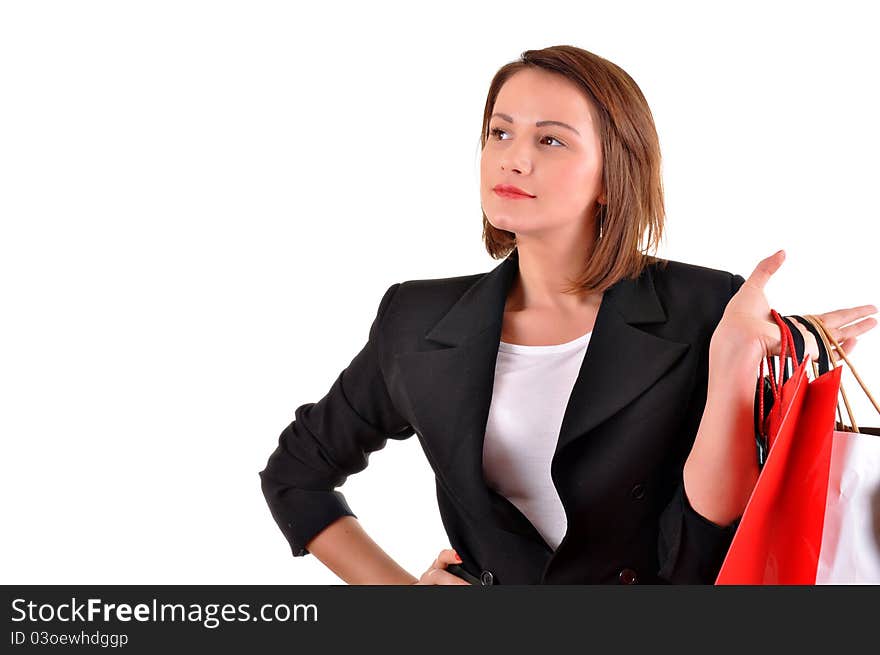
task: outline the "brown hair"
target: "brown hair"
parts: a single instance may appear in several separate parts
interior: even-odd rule
[[[569,45],[559,45],[536,50],[525,50],[518,60],[506,64],[497,71],[490,85],[485,106],[481,136],[481,148],[486,147],[489,123],[499,91],[506,80],[519,70],[539,68],[561,74],[579,86],[592,102],[599,120],[598,128],[603,150],[603,176],[606,204],[599,204],[596,216],[603,231],[582,274],[566,292],[602,292],[620,279],[638,277],[647,264],[667,262],[647,253],[647,249],[656,249],[662,239],[665,215],[661,174],[661,157],[658,137],[650,109],[644,96],[635,81],[619,66],[588,51]],[[483,238],[486,249],[493,258],[502,259],[516,248],[515,233],[493,227],[483,211]],[[647,232],[647,248],[643,251],[641,243]]]

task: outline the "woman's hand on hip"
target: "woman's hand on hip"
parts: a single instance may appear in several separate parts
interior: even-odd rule
[[[455,575],[445,570],[447,564],[460,564],[462,560],[458,557],[456,552],[452,549],[443,549],[431,565],[413,585],[465,585],[470,586],[470,583]]]

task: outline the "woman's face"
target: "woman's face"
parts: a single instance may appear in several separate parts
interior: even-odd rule
[[[504,83],[496,99],[489,125],[489,134],[481,156],[481,204],[488,220],[494,227],[515,233],[519,242],[530,236],[572,238],[585,234],[593,235],[596,198],[602,202],[602,151],[597,121],[592,104],[581,90],[565,77],[543,70],[526,69],[517,72]],[[500,183],[516,186],[534,197],[514,199],[500,195],[493,188]],[[544,121],[560,121],[574,129],[557,124],[535,125]]]

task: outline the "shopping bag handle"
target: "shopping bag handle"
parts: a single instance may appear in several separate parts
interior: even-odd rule
[[[823,348],[822,344],[824,340],[820,330],[811,321],[804,317],[799,315],[791,315],[791,317],[800,321],[803,325],[814,337],[819,347],[818,361],[813,363],[813,369],[816,373],[816,365],[818,362],[818,370],[817,377],[828,372],[831,368],[830,361],[830,346]]]
[[[826,355],[826,360],[832,361],[832,366],[836,366],[837,360],[833,359],[833,348],[826,334],[828,330],[823,330],[816,324],[812,315],[807,316],[803,320],[816,337],[819,346],[820,354]],[[836,409],[839,425],[844,427],[843,414],[840,408],[840,401],[841,395],[844,399],[844,403],[848,406],[848,400],[842,384],[840,386],[840,392],[837,396]],[[816,363],[813,363],[813,369],[814,379],[828,372],[831,369],[827,363],[823,369],[821,356],[819,366],[817,371]],[[850,420],[852,424],[852,415],[850,412]]]
[[[788,316],[781,316],[793,338],[794,347],[794,351],[793,361],[799,362],[803,361],[805,353],[805,341],[803,336],[793,320]],[[790,377],[788,364],[784,367],[783,385]],[[796,366],[791,366],[792,374]]]
[[[818,316],[808,314],[804,316],[815,325],[823,336],[823,341],[826,340],[834,347],[834,352],[829,348],[829,353],[832,357],[834,367],[841,359],[848,365],[857,381],[865,393],[876,410],[880,413],[880,406],[873,396],[838,342],[824,323]],[[843,397],[853,432],[860,432],[856,423],[849,403],[842,385],[841,384],[840,391]]]
[[[780,368],[780,378],[784,377],[783,371],[786,366],[786,360],[790,346],[790,356],[796,359],[796,351],[793,337],[787,324],[781,316],[776,310],[771,309],[771,316],[780,328],[780,352],[779,356]],[[785,379],[781,379],[778,384],[774,372],[773,356],[768,354],[765,358],[768,365],[771,388],[772,389],[775,403],[781,401],[781,386]],[[760,378],[763,379],[763,369],[764,359],[761,360]]]
[[[758,449],[759,463],[763,464],[768,446],[767,436],[764,432],[765,428],[765,415],[763,385],[764,379],[764,363],[766,358],[768,366],[769,380],[774,402],[778,406],[781,402],[782,386],[784,379],[777,384],[774,370],[773,355],[769,355],[761,359],[758,383],[759,412],[758,433],[756,437]],[[786,358],[790,347],[791,356],[796,360],[797,354],[793,337],[788,324],[777,311],[771,308],[771,316],[780,328],[780,352],[779,356],[780,368],[780,376],[785,377],[783,373],[787,365]]]

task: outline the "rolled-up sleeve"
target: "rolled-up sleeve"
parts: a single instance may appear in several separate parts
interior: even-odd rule
[[[683,475],[680,471],[677,485],[671,499],[662,511],[659,522],[658,555],[660,567],[658,577],[671,584],[714,584],[740,521],[741,517],[724,526],[716,524],[700,514],[691,506],[684,489]],[[728,302],[745,281],[741,275],[732,274]],[[705,405],[705,387],[699,397]],[[699,421],[693,431],[695,439]],[[753,438],[753,434],[746,437]]]
[[[347,515],[356,517],[343,494],[337,490],[350,475],[366,468],[369,454],[384,447],[388,438],[403,439],[414,435],[414,430],[398,412],[389,396],[381,364],[380,348],[383,318],[400,284],[396,283],[385,292],[370,330],[367,343],[335,380],[327,394],[317,402],[303,404],[294,410],[294,420],[281,432],[277,447],[269,458],[266,467],[259,473],[262,491],[275,521],[287,540],[295,557],[309,554],[306,545],[312,538],[338,518]]]
[[[672,584],[713,584],[739,524],[739,518],[726,526],[716,524],[694,510],[688,501],[682,479],[677,486],[672,499],[662,513],[660,521],[659,555],[661,567],[657,577]]]

